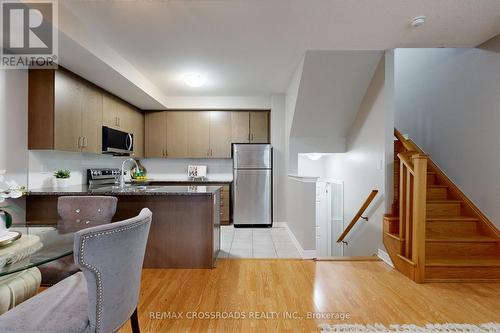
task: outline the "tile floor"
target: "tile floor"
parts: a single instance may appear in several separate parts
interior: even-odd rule
[[[222,226],[221,231],[221,250],[219,253],[219,258],[300,258],[300,254],[289,235],[286,228],[235,228],[232,226]]]

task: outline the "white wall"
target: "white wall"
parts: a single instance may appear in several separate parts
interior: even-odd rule
[[[353,125],[347,136],[347,152],[342,154],[335,154],[323,157],[327,172],[327,177],[344,181],[344,221],[345,227],[350,222],[366,198],[373,189],[379,190],[378,195],[364,214],[370,218],[368,222],[360,220],[345,239],[349,243],[344,249],[344,256],[363,256],[375,254],[379,248],[383,248],[382,237],[382,230],[383,216],[386,211],[385,201],[392,199],[386,196],[386,177],[392,177],[392,169],[387,170],[385,166],[387,145],[392,150],[392,145],[388,145],[386,131],[392,131],[392,114],[385,77],[385,62],[383,58],[379,64],[365,95]]]
[[[21,185],[27,186],[27,171],[28,167],[27,158],[27,126],[28,112],[27,101],[28,91],[27,70],[0,70],[0,170],[7,170],[6,179],[16,181]],[[14,199],[8,203],[19,207],[12,212],[16,222],[24,220],[24,199]]]
[[[277,94],[272,96],[271,103],[271,141],[273,148],[273,218],[274,222],[286,222],[286,204],[285,199],[287,172],[286,165],[286,144],[285,139],[286,125],[285,94]]]
[[[397,49],[395,53],[396,112],[395,117],[396,126],[401,132],[409,135],[482,211],[496,226],[500,227],[500,179],[498,175],[500,168],[500,156],[498,147],[500,123],[500,53],[481,49]]]

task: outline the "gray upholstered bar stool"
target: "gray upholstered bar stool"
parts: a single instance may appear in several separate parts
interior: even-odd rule
[[[117,203],[117,198],[108,196],[64,196],[58,198],[57,210],[60,219],[57,227],[60,233],[68,233],[99,225],[110,223],[116,211]],[[73,254],[45,264],[38,267],[41,273],[42,279],[42,285],[53,285],[66,278],[78,272],[79,270],[74,261]]]
[[[133,333],[139,332],[137,313],[141,274],[147,240],[152,217],[151,211],[145,207],[136,217],[123,221],[102,225],[79,231],[75,234],[74,249],[76,264],[82,271],[67,278],[0,316],[0,332],[19,333],[74,333],[78,332],[105,333],[116,332],[130,317]]]

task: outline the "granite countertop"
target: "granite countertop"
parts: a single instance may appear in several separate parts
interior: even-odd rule
[[[123,190],[117,186],[107,186],[96,188],[91,188],[87,185],[73,185],[65,188],[48,188],[32,189],[28,191],[28,195],[119,195],[157,196],[174,195],[213,195],[222,188],[219,186],[151,186],[127,185]]]
[[[168,183],[193,183],[208,184],[212,183],[217,184],[226,183],[230,183],[234,180],[232,174],[209,174],[206,179],[200,180],[191,179],[184,174],[171,174],[167,176],[158,174],[159,175],[149,174],[147,181],[138,181],[132,180],[133,183]]]

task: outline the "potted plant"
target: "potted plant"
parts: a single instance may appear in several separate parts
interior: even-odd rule
[[[62,188],[64,188],[68,186],[71,173],[69,170],[58,170],[54,172],[54,176],[56,179],[57,187]]]
[[[3,204],[7,198],[13,198],[13,199],[22,197],[25,193],[26,190],[25,187],[20,186],[14,181],[4,181],[5,170],[0,170],[0,204]],[[0,206],[0,237],[5,236],[10,231],[8,230],[12,224],[12,216],[4,209],[11,208],[11,205]]]

